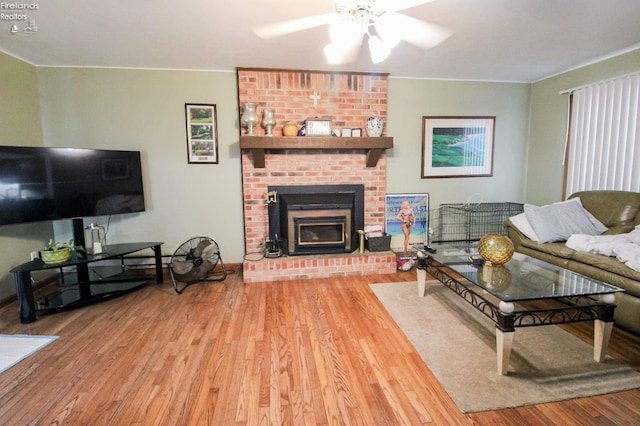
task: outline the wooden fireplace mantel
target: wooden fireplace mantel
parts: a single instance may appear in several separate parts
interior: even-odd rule
[[[366,167],[375,167],[380,157],[385,150],[393,147],[393,137],[328,137],[317,136],[295,137],[255,136],[240,136],[240,148],[243,149],[251,150],[253,157],[253,163],[255,168],[265,168],[265,150],[271,151],[301,149],[305,150],[336,149],[351,150],[358,149],[367,150]]]

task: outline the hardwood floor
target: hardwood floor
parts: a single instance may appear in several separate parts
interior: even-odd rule
[[[371,282],[415,281],[415,271],[381,276],[321,279],[244,285],[239,274],[230,274],[224,282],[196,284],[177,296],[169,280],[117,299],[76,310],[45,316],[28,325],[19,324],[16,304],[0,308],[0,333],[57,335],[61,338],[0,375],[0,423],[5,425],[50,424],[94,425],[106,424],[175,425],[255,425],[259,424],[312,425],[341,424],[376,425],[456,424],[495,425],[551,424],[576,425],[619,425],[640,423],[640,389],[608,395],[514,409],[468,414],[461,413],[368,288]],[[640,338],[615,327],[608,353],[640,370]],[[582,323],[568,328],[588,342],[592,339],[592,324]]]

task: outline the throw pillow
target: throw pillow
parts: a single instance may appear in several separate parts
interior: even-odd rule
[[[590,212],[583,207],[581,200],[578,196],[563,202],[555,203],[553,204],[559,204],[567,202],[575,202],[579,203],[583,211],[587,216],[597,231],[598,235],[607,231],[609,229],[601,222]]]
[[[539,241],[539,240],[528,220],[525,213],[521,213],[511,217],[509,219],[514,226],[523,234],[530,239],[534,241]]]
[[[527,218],[540,243],[560,241],[566,241],[572,234],[599,235],[606,231],[606,227],[585,210],[579,199],[573,199],[540,207],[525,203],[524,210]]]

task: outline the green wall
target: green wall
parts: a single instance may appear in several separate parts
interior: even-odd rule
[[[389,78],[387,134],[394,137],[394,148],[388,152],[387,193],[430,193],[430,209],[443,203],[522,201],[524,192],[524,165],[526,161],[526,145],[528,126],[529,84],[521,84],[454,81],[405,79]],[[423,116],[496,116],[495,132],[493,177],[439,178],[421,179]]]
[[[235,73],[54,68],[39,68],[45,146],[69,146],[141,150],[143,155],[147,213],[112,217],[109,232],[110,242],[163,240],[165,253],[172,253],[180,242],[197,235],[210,235],[219,242],[225,260],[241,263],[244,252],[243,217],[237,118],[237,98]],[[525,161],[529,87],[525,84],[509,84],[389,79],[389,112],[387,133],[395,137],[395,149],[388,151],[388,192],[429,192],[435,202],[462,202],[478,194],[486,201],[520,201],[524,190],[524,173],[521,165]],[[495,115],[497,119],[494,176],[490,178],[441,179],[420,179],[421,116],[430,115]],[[220,165],[187,165],[184,117],[184,102],[217,104],[220,151]],[[56,225],[56,234],[71,233],[67,223],[61,222]]]
[[[525,200],[534,204],[545,204],[562,200],[564,167],[562,163],[563,159],[567,128],[569,94],[559,94],[565,90],[640,71],[640,49],[622,55],[537,82],[532,85],[531,95],[529,148]]]
[[[42,132],[37,73],[36,67],[0,52],[0,91],[1,95],[0,110],[0,145],[42,146]],[[0,226],[0,301],[16,293],[12,275],[8,272],[14,267],[29,260],[29,253],[44,248],[44,244],[53,234],[51,223],[34,223],[36,224]]]
[[[146,212],[111,216],[106,244],[136,241],[160,241],[165,243],[162,248],[164,254],[171,255],[181,243],[195,236],[210,236],[218,242],[225,262],[241,262],[244,254],[243,214],[237,104],[236,72],[201,72],[104,69],[40,68],[39,73],[45,146],[59,146],[135,150],[141,151],[145,192]],[[185,103],[216,104],[217,112],[219,164],[188,164],[185,121]],[[70,221],[58,221],[56,225],[56,235],[71,236]],[[107,218],[103,217],[90,220],[106,226]]]

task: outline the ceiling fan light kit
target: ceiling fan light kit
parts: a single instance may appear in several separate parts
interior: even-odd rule
[[[391,51],[390,47],[383,42],[379,37],[375,36],[370,36],[368,41],[371,58],[373,63],[378,63],[382,62],[390,55]]]
[[[362,42],[364,35],[369,37],[368,43],[372,62],[379,63],[385,60],[390,54],[391,50],[400,40],[398,34],[400,30],[392,18],[382,18],[391,14],[381,10],[374,10],[375,1],[368,1],[363,4],[354,6],[356,10],[337,2],[336,11],[339,16],[337,21],[330,25],[329,32],[331,43],[324,48],[327,59],[330,63],[341,63],[349,51]],[[374,27],[377,35],[372,35],[369,28]]]
[[[324,47],[325,55],[329,63],[336,64],[353,61],[365,35],[368,35],[368,44],[372,63],[379,63],[385,60],[390,54],[393,47],[403,40],[424,49],[429,49],[441,43],[450,36],[450,31],[429,23],[395,12],[430,2],[431,0],[336,0],[336,9],[334,14],[326,14],[307,17],[267,25],[253,29],[257,35],[267,39],[328,24],[330,43]]]

